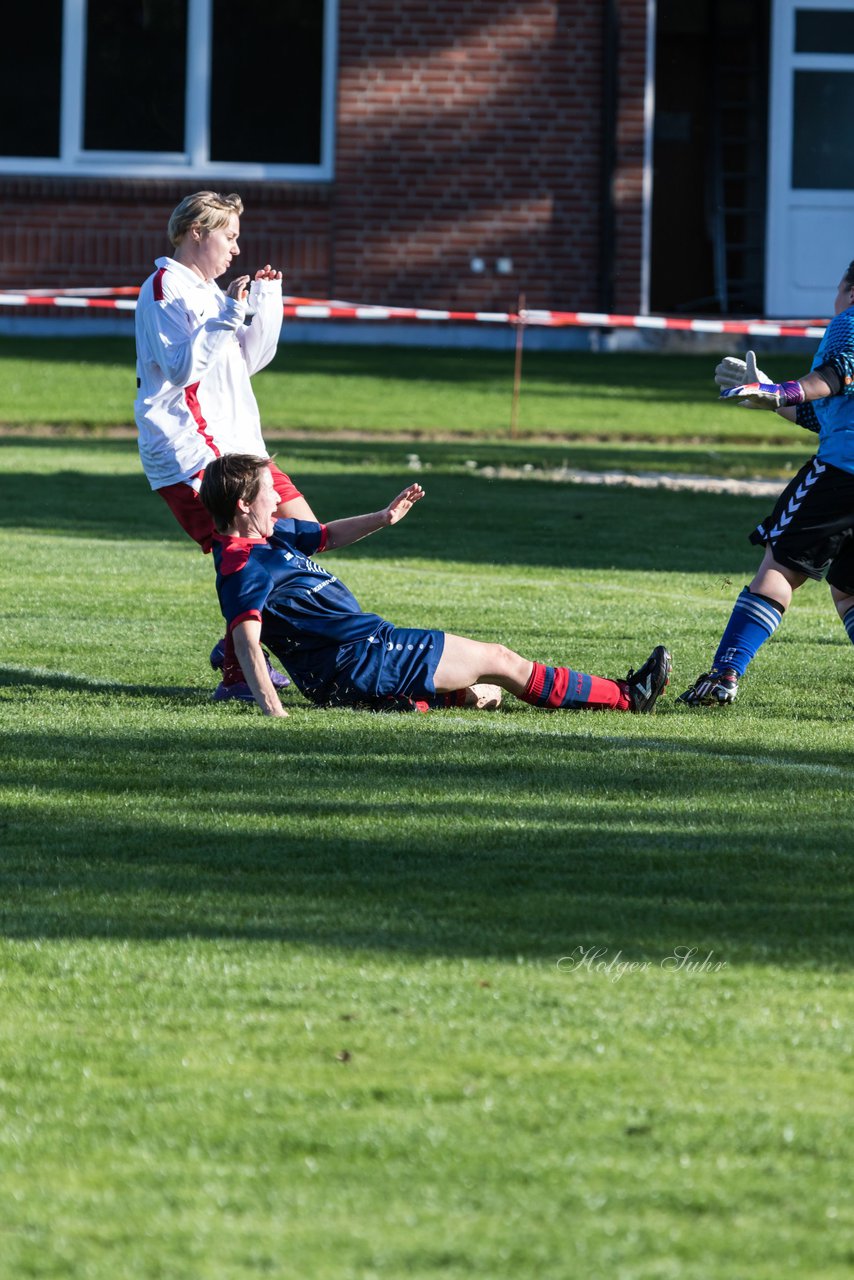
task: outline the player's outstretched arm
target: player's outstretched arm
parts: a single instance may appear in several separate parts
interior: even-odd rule
[[[722,393],[737,387],[742,389],[749,384],[771,384],[772,379],[757,366],[755,353],[748,349],[744,360],[737,357],[727,356],[720,361],[715,370],[714,380]],[[755,403],[751,399],[738,397],[735,402],[741,407],[751,409],[775,407],[766,403]],[[777,413],[791,422],[796,422],[796,407],[777,407]]]
[[[796,380],[779,383],[770,382],[756,367],[753,352],[748,352],[748,360],[745,366],[745,380],[739,385],[730,380],[737,363],[733,358],[728,358],[717,367],[715,380],[721,388],[720,397],[724,402],[748,407],[781,411],[787,418],[792,416],[785,411],[807,402],[839,393],[839,385],[833,386],[825,377],[823,368],[809,373]]]
[[[233,636],[236,657],[257,703],[265,715],[282,718],[288,714],[282,706],[277,693],[270,679],[267,666],[260,643],[261,623],[254,619],[247,619],[234,627]]]
[[[397,523],[410,511],[413,505],[424,497],[424,491],[418,483],[410,484],[383,509],[373,513],[332,521],[327,526],[327,535],[326,550],[347,546],[381,529]]]
[[[757,368],[755,353],[749,350],[746,354],[745,360],[731,356],[724,357],[716,367],[714,379],[720,389],[725,390],[738,386],[755,382],[771,382],[770,377]]]

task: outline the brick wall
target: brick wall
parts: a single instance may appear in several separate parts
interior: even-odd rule
[[[601,5],[587,0],[433,0],[428,7],[419,0],[341,0],[335,271],[340,290],[392,303],[506,308],[523,289],[530,306],[594,305],[597,292]],[[513,274],[505,278],[495,275],[494,264],[501,256],[513,259]],[[482,257],[489,268],[480,278],[469,269],[472,257]]]
[[[240,240],[247,269],[268,260],[286,269],[288,292],[408,305],[508,309],[523,290],[529,306],[594,309],[600,305],[603,0],[416,0],[340,0],[336,176],[332,185],[218,182],[220,190],[239,189],[246,205]],[[0,288],[139,283],[150,271],[153,258],[169,250],[164,229],[172,208],[197,182],[0,178]],[[618,0],[620,23],[616,156],[613,190],[616,212],[614,255],[615,307],[632,312],[639,303],[646,0]],[[497,275],[494,264],[502,257],[512,260],[512,274]],[[484,274],[471,273],[473,256],[486,262]]]
[[[641,301],[644,140],[644,100],[647,50],[646,31],[647,0],[619,0],[619,33],[617,131],[613,195],[616,212],[616,230],[614,290],[614,308],[617,313],[635,314]]]
[[[154,259],[170,251],[166,230],[169,215],[183,196],[202,185],[170,182],[12,178],[0,178],[0,288],[138,284],[151,272]],[[247,208],[241,222],[241,265],[253,269],[267,261],[287,269],[289,289],[312,296],[325,294],[329,282],[331,193],[329,187],[227,182],[217,185],[225,192],[237,186]]]

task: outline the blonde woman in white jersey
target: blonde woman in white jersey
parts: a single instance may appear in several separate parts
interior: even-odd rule
[[[268,455],[250,378],[271,361],[276,351],[283,317],[281,273],[267,264],[254,274],[235,277],[223,291],[215,281],[231,267],[239,252],[240,217],[244,206],[238,195],[204,191],[185,197],[171,215],[167,230],[174,254],[156,260],[154,272],[141,287],[136,313],[137,395],[134,407],[142,465],[151,487],[166,501],[182,528],[206,552],[210,552],[214,526],[198,495],[204,468],[215,457],[234,452]],[[230,646],[220,641],[211,654],[212,665],[223,668],[225,679],[213,696],[252,701],[251,690],[242,679]],[[271,474],[279,499],[279,517],[316,520],[311,508],[291,479],[271,463]],[[271,668],[274,683],[287,684],[287,678]]]

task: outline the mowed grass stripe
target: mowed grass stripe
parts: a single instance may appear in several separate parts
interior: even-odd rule
[[[736,499],[576,491],[542,483],[489,483],[469,473],[454,445],[435,446],[423,512],[330,561],[365,603],[403,622],[431,622],[618,676],[664,639],[677,657],[672,691],[655,718],[543,714],[520,704],[500,713],[386,717],[314,710],[293,694],[288,722],[263,721],[252,709],[212,705],[206,653],[219,628],[209,562],[192,550],[139,478],[130,442],[64,440],[0,445],[6,462],[0,617],[0,1216],[4,1265],[14,1277],[244,1280],[262,1274],[330,1280],[609,1276],[698,1280],[847,1276],[851,1268],[852,842],[848,812],[854,746],[851,650],[822,586],[804,588],[728,713],[680,713],[671,696],[701,669],[755,556],[744,537],[762,504]],[[405,450],[388,441],[368,454],[327,441],[304,455],[315,498],[329,517],[380,504],[409,477]],[[709,968],[667,966],[681,947]]]

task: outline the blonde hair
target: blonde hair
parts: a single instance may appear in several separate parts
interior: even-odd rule
[[[170,217],[167,230],[171,244],[175,247],[179,245],[187,233],[194,225],[207,232],[226,226],[231,215],[241,216],[244,208],[242,200],[235,192],[225,196],[213,191],[201,191],[185,197],[175,209]]]

